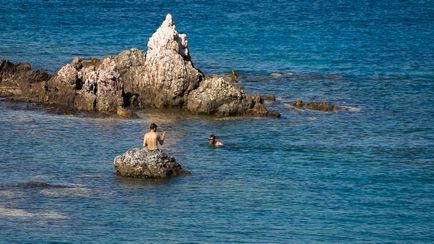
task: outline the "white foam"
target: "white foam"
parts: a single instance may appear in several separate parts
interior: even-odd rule
[[[350,112],[360,112],[361,110],[361,108],[349,106],[342,106],[340,107]]]
[[[26,218],[30,218],[35,216],[35,214],[31,213],[21,209],[9,208],[3,207],[5,206],[0,205],[0,217],[15,217]]]
[[[66,196],[85,197],[89,197],[92,195],[92,191],[89,189],[79,186],[78,187],[64,188],[57,188],[45,189],[39,192],[43,195],[53,197]]]
[[[22,209],[10,208],[0,205],[0,217],[24,218],[33,218],[54,219],[64,219],[68,218],[64,215],[60,213],[53,211],[42,212],[36,213],[32,213]]]
[[[13,192],[5,190],[0,190],[0,196],[2,197],[11,198],[15,197],[15,194]]]

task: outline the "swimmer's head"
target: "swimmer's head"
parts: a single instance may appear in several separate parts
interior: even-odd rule
[[[210,135],[208,139],[208,140],[210,143],[214,143],[216,139],[216,136],[214,135]]]

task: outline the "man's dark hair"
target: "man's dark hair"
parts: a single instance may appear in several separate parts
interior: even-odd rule
[[[209,136],[209,140],[217,139],[216,138],[216,136],[212,134],[212,135]]]
[[[151,131],[152,130],[156,130],[157,129],[157,125],[154,123],[153,122],[150,126]]]

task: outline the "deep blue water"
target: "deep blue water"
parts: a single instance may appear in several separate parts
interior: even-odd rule
[[[0,242],[185,242],[434,242],[434,22],[434,3],[430,1],[268,1],[85,1],[0,1],[0,58],[20,62],[31,62],[33,66],[53,72],[70,61],[73,56],[100,57],[134,47],[146,50],[147,41],[168,12],[172,13],[178,31],[188,35],[191,56],[196,66],[206,73],[224,73],[233,69],[240,71],[246,92],[277,95],[277,101],[269,106],[283,113],[281,119],[254,118],[220,119],[144,111],[139,120],[57,115],[38,108],[0,102]],[[153,182],[121,179],[113,174],[112,158],[130,148],[140,146],[142,134],[152,121],[169,133],[164,149],[175,155],[193,175],[166,181]],[[311,101],[328,101],[344,107],[343,111],[327,113],[294,110],[289,104],[296,99]],[[206,137],[214,131],[227,146],[219,149],[208,148]],[[23,182],[40,181],[64,187],[26,187]],[[283,78],[272,77],[271,72],[282,72]]]

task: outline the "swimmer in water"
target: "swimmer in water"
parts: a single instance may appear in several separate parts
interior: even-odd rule
[[[216,136],[214,135],[210,135],[208,139],[209,144],[216,147],[224,146],[225,145],[221,142],[216,140]]]

